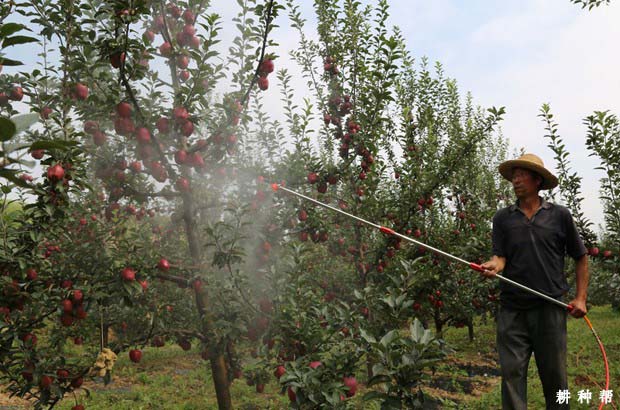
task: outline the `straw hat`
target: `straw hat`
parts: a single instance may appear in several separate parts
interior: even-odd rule
[[[528,153],[514,160],[509,160],[500,164],[498,168],[501,175],[510,182],[512,178],[513,169],[517,167],[520,168],[524,168],[535,172],[543,178],[543,182],[540,188],[544,190],[555,188],[558,184],[558,178],[545,168],[541,158],[533,154]]]

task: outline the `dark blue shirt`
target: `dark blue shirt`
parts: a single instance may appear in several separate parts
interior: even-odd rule
[[[545,201],[541,198],[541,206],[530,220],[528,219],[517,203],[497,211],[493,219],[493,255],[506,257],[506,264],[502,274],[506,277],[554,298],[559,299],[568,291],[568,285],[564,271],[565,255],[569,256],[576,260],[583,256],[587,251],[579,235],[569,210],[565,207]],[[528,309],[538,306],[543,300],[538,297],[504,282],[500,282],[500,299],[502,306],[517,309]]]

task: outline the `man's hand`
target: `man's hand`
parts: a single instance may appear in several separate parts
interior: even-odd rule
[[[574,298],[569,304],[574,308],[568,312],[572,315],[572,316],[576,318],[580,318],[586,315],[587,311],[586,303],[585,299],[581,298]]]
[[[497,256],[494,255],[491,260],[484,263],[481,266],[484,270],[481,275],[488,278],[493,277],[499,273],[502,272],[505,266],[506,258]]]

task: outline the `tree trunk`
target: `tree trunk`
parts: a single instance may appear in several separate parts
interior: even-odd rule
[[[220,348],[219,340],[214,340],[215,331],[214,326],[213,319],[208,308],[208,298],[205,289],[195,288],[195,296],[196,304],[202,323],[202,331],[206,338],[207,349],[218,403],[219,410],[233,410],[229,386],[230,386],[227,371],[224,353],[226,349]],[[194,266],[200,266],[200,246],[197,234],[195,230],[195,221],[193,209],[193,200],[187,193],[183,198],[183,217],[191,258]]]
[[[108,323],[104,323],[102,331],[103,331],[102,337],[103,341],[103,347],[107,347],[109,344],[109,331],[110,327]]]
[[[437,338],[441,338],[443,337],[442,332],[444,322],[441,319],[441,315],[438,308],[435,308],[434,321],[435,322],[436,336]]]
[[[468,318],[467,323],[469,339],[470,342],[473,342],[474,338],[474,329],[473,322],[472,318]]]

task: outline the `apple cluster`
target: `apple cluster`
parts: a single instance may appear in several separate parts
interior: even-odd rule
[[[148,44],[153,43],[157,34],[161,34],[164,40],[158,48],[159,54],[164,57],[169,59],[173,62],[177,69],[176,74],[178,79],[183,82],[187,81],[191,77],[188,68],[190,62],[188,48],[199,49],[201,42],[195,27],[196,17],[195,13],[190,9],[180,10],[182,9],[175,4],[169,2],[166,6],[166,14],[155,16],[152,26],[145,31],[143,35],[143,40]]]
[[[11,101],[18,102],[22,100],[24,95],[24,92],[21,86],[14,85],[10,90],[0,92],[0,107],[9,105]]]
[[[613,252],[610,250],[606,250],[601,253],[599,248],[597,247],[592,247],[587,250],[589,255],[592,257],[599,257],[599,255],[606,259],[610,258],[613,256]]]
[[[259,89],[263,91],[267,90],[269,86],[268,75],[274,71],[274,64],[273,59],[269,58],[265,58],[261,63],[259,67],[258,72],[259,77],[257,81]]]

